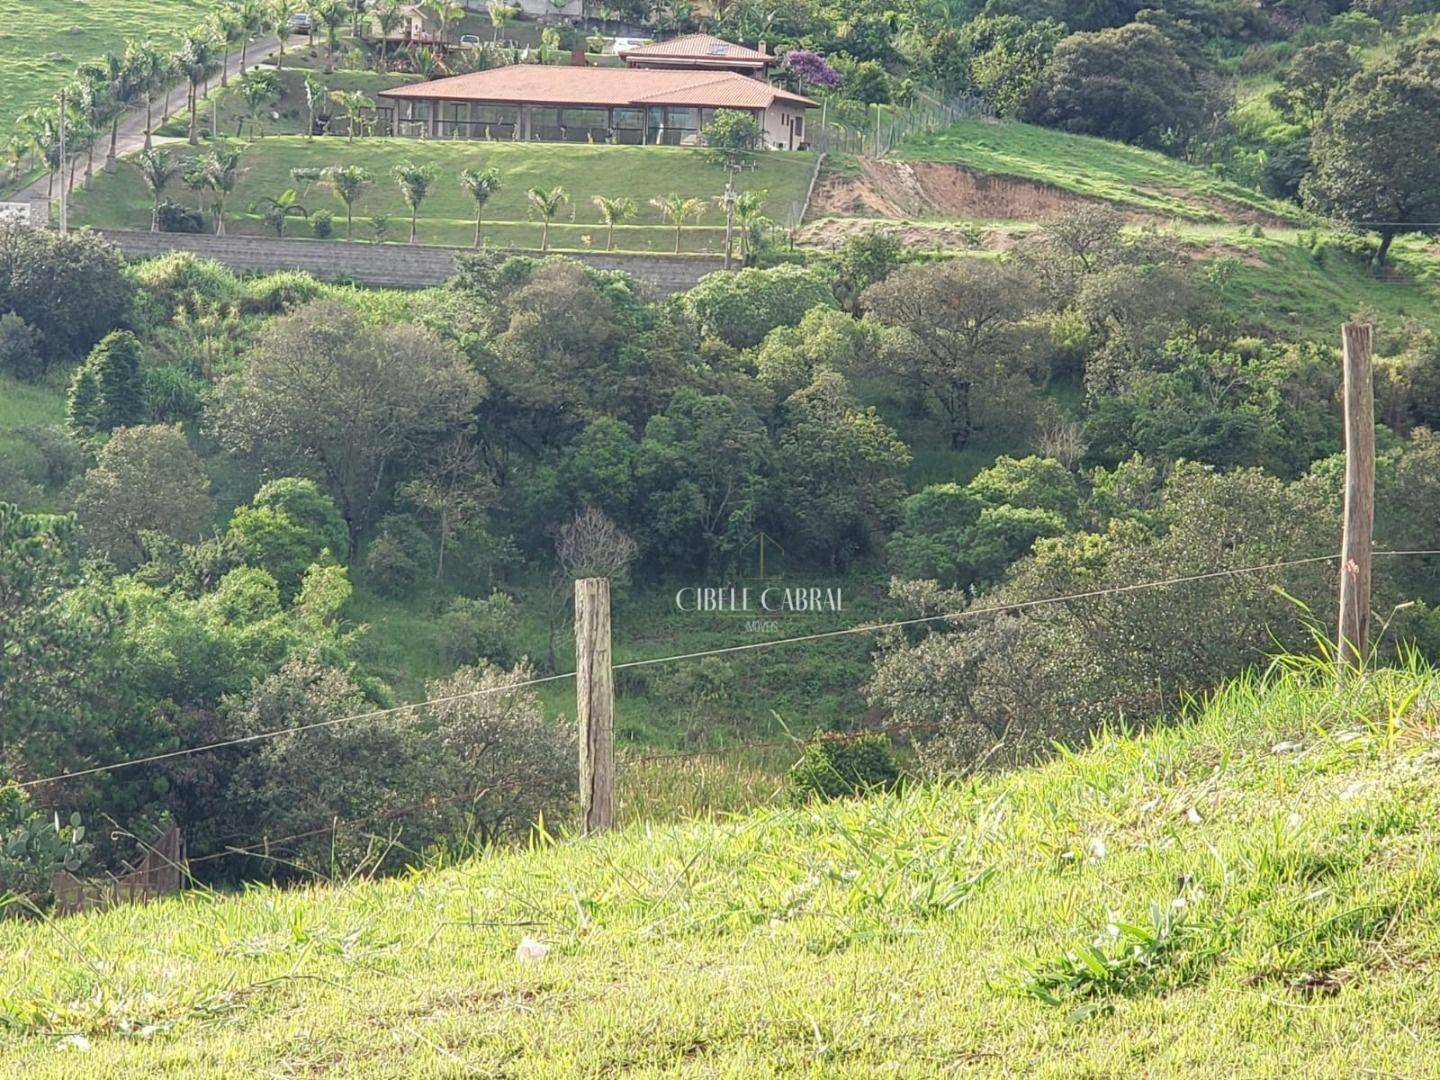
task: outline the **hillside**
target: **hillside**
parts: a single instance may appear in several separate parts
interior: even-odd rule
[[[1229,686],[1187,721],[1136,738],[1112,733],[1090,750],[1012,773],[885,797],[548,843],[392,880],[182,899],[46,925],[12,919],[1,926],[0,1038],[9,1076],[147,1075],[165,1071],[214,1077],[262,1072],[372,1075],[935,1075],[941,1072],[1046,1075],[1425,1075],[1440,991],[1431,975],[1439,946],[1440,878],[1436,721],[1440,681],[1430,670],[1384,671],[1337,694],[1327,672],[1303,670]],[[549,947],[541,960],[518,961],[515,946],[526,935]]]
[[[5,110],[0,119],[0,143],[9,136],[19,115],[47,103],[71,77],[77,64],[96,60],[108,52],[121,52],[127,39],[152,39],[158,44],[168,42],[198,23],[212,4],[197,0],[0,0],[0,87],[4,88]]]
[[[244,145],[240,181],[227,205],[227,232],[265,232],[257,202],[295,187],[302,208],[336,213],[339,233],[344,231],[344,206],[322,186],[295,182],[291,169],[356,164],[366,168],[375,180],[356,205],[356,237],[370,238],[369,220],[378,213],[391,217],[389,239],[406,238],[409,214],[390,172],[396,164],[408,161],[435,166],[438,177],[420,213],[421,242],[467,245],[474,241],[474,205],[457,181],[462,168],[498,167],[503,185],[486,206],[484,236],[491,247],[538,247],[541,227],[531,214],[526,194],[529,188],[563,186],[570,200],[551,226],[550,245],[561,249],[603,248],[607,239],[592,197],[630,196],[640,210],[634,224],[616,228],[617,249],[671,251],[675,233],[649,201],[672,193],[703,199],[708,207],[698,223],[685,226],[682,250],[718,250],[723,246],[724,218],[714,201],[725,185],[724,170],[693,149],[544,143],[462,143],[376,137],[352,143],[336,136],[312,141],[296,136],[267,136]],[[92,189],[76,194],[72,220],[86,226],[148,228],[151,198],[136,167],[127,162],[114,175],[98,175]],[[758,155],[737,178],[738,189],[766,191],[766,213],[784,222],[792,205],[803,201],[814,159],[811,154],[774,152]],[[290,218],[286,235],[309,236],[311,227],[297,216]],[[167,196],[188,204],[193,198],[177,180]],[[183,142],[173,149],[182,157],[189,151]]]

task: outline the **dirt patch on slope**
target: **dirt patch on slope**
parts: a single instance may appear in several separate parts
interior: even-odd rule
[[[810,217],[843,216],[898,218],[933,216],[1047,222],[1083,205],[1110,205],[1135,223],[1159,223],[1165,219],[1037,182],[979,172],[953,163],[896,161],[858,157],[858,173],[827,173],[818,182],[810,206]]]

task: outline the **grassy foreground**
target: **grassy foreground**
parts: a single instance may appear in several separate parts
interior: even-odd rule
[[[405,161],[434,165],[438,176],[420,211],[421,242],[467,245],[474,241],[474,205],[457,180],[463,168],[498,167],[503,186],[486,205],[484,234],[491,246],[536,247],[540,240],[540,223],[534,219],[526,196],[529,188],[563,186],[570,200],[551,227],[551,244],[556,247],[604,249],[606,237],[593,196],[631,196],[640,211],[633,224],[616,230],[616,246],[621,249],[667,251],[674,246],[674,230],[649,200],[672,193],[699,198],[707,204],[703,217],[684,228],[683,251],[721,250],[725,216],[715,200],[725,186],[725,172],[700,152],[689,148],[371,138],[351,143],[338,135],[307,141],[303,136],[287,135],[244,141],[240,181],[227,203],[227,229],[234,234],[265,231],[255,204],[294,188],[304,209],[334,212],[337,235],[344,234],[344,205],[321,185],[296,183],[290,170],[352,164],[366,168],[375,180],[355,205],[357,238],[370,238],[370,215],[383,214],[391,218],[389,239],[402,240],[408,236],[409,211],[392,176],[393,167]],[[102,227],[149,228],[151,198],[137,167],[127,161],[112,175],[98,174],[92,188],[75,196],[72,222]],[[792,202],[803,200],[814,158],[810,153],[778,151],[752,155],[751,166],[737,176],[737,189],[766,191],[766,212],[783,221]],[[196,198],[178,180],[165,192],[168,198],[194,206]],[[307,237],[312,231],[307,221],[291,218],[286,235]],[[183,142],[171,148],[182,158],[191,151]]]
[[[1093,749],[1011,774],[810,809],[779,808],[689,825],[637,827],[597,840],[556,842],[384,881],[186,898],[45,925],[13,920],[0,925],[0,1048],[8,1075],[354,1075],[379,1076],[842,1075],[1432,1075],[1440,988],[1432,973],[1440,952],[1440,678],[1427,670],[1383,671],[1338,693],[1326,673],[1300,671],[1231,685],[1188,721],[1141,737],[1104,736]],[[515,952],[524,934],[544,942],[549,955],[524,963]]]

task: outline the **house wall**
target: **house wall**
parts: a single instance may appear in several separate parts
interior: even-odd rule
[[[796,106],[777,103],[765,111],[762,124],[764,146],[770,149],[798,149],[808,136],[804,119],[805,109]]]

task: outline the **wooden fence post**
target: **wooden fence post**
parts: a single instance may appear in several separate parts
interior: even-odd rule
[[[610,583],[607,578],[588,578],[575,581],[576,684],[580,753],[580,787],[584,833],[607,830],[613,824],[614,780],[613,678],[612,673]]]
[[[1375,473],[1374,400],[1372,365],[1372,328],[1369,324],[1347,323],[1342,326],[1345,446],[1346,454],[1343,533],[1341,555],[1337,654],[1339,669],[1363,668],[1368,654],[1368,632],[1370,615]]]

